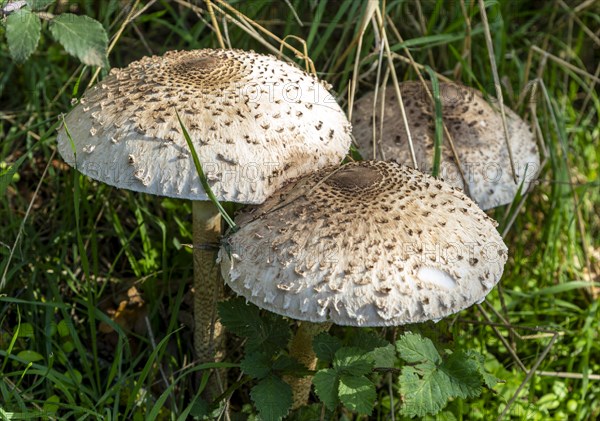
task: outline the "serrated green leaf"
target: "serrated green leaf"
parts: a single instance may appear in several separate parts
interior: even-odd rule
[[[27,0],[27,3],[30,8],[37,11],[45,9],[48,6],[56,1],[57,0]]]
[[[288,323],[281,317],[268,312],[262,318],[257,307],[246,303],[243,298],[236,298],[220,303],[218,308],[221,321],[226,327],[238,336],[249,338],[246,344],[246,351],[249,352],[260,350],[269,355],[278,351],[284,348],[289,340],[290,336],[290,329]]]
[[[373,359],[375,367],[383,367],[387,368],[394,367],[396,360],[396,350],[393,344],[388,344],[385,346],[376,348],[369,352],[369,354]]]
[[[43,360],[43,356],[40,354],[34,351],[28,350],[23,350],[23,351],[18,352],[17,357],[23,360],[28,363],[30,363],[38,361]]]
[[[500,379],[488,372],[485,367],[485,357],[479,353],[475,351],[471,350],[465,350],[466,357],[471,359],[477,364],[477,368],[480,375],[484,383],[487,388],[492,389],[497,384],[503,380]]]
[[[369,353],[365,353],[362,349],[350,347],[342,347],[336,353],[333,362],[334,368],[340,373],[348,374],[358,376],[366,374],[371,372],[374,366],[374,362],[373,358]]]
[[[313,349],[315,353],[319,360],[327,362],[331,362],[333,359],[336,351],[341,348],[342,345],[340,340],[336,337],[332,336],[325,332],[316,335],[313,339]]]
[[[271,375],[258,382],[251,390],[251,397],[263,421],[274,421],[281,420],[290,410],[292,403],[292,391],[290,386],[278,377]]]
[[[39,17],[28,9],[21,9],[9,15],[6,19],[6,36],[10,54],[13,59],[18,62],[23,62],[28,59],[35,50],[39,41],[41,32],[41,23]]]
[[[402,370],[399,380],[401,393],[403,401],[402,412],[405,415],[411,417],[417,416],[421,417],[427,414],[437,414],[446,404],[449,397],[446,392],[449,387],[448,379],[443,373],[435,369],[425,372],[419,372],[415,367],[405,366]]]
[[[417,362],[417,357],[422,359],[414,366],[404,366],[399,379],[401,392],[403,399],[403,414],[411,417],[429,414],[434,415],[444,408],[449,399],[457,397],[465,399],[478,396],[481,392],[481,377],[478,370],[478,363],[466,353],[461,351],[454,352],[443,360],[431,342],[431,346],[440,360],[437,366],[431,359],[433,354],[430,349],[430,345],[422,345],[422,342],[409,338],[409,346],[406,347],[408,356],[412,363]],[[399,347],[404,349],[405,343],[400,343]]]
[[[258,307],[246,303],[243,298],[237,297],[218,303],[218,311],[222,324],[233,333],[241,337],[251,337],[256,331],[255,325],[261,322]]]
[[[107,67],[107,56],[108,38],[104,27],[97,21],[85,15],[80,16],[69,13],[64,13],[51,20],[50,27],[50,31],[55,40],[62,44],[66,51],[80,60],[86,65]]]
[[[342,375],[340,377],[338,393],[341,403],[347,408],[365,415],[371,415],[377,395],[376,394],[375,385],[368,379],[364,376],[356,376]]]
[[[453,397],[459,397],[464,399],[479,396],[481,392],[481,380],[476,361],[469,357],[462,351],[457,351],[446,358],[439,368],[447,375],[450,386],[448,393]]]
[[[270,373],[271,369],[271,359],[261,352],[253,352],[245,355],[244,359],[241,361],[240,366],[243,372],[248,375],[254,378],[259,379],[266,377]]]
[[[438,364],[441,360],[441,356],[430,339],[421,337],[421,335],[408,332],[404,334],[396,343],[396,348],[401,358],[409,363],[414,363],[428,361]]]
[[[336,370],[328,368],[328,369],[319,370],[315,375],[312,380],[315,387],[315,391],[320,400],[322,401],[329,410],[334,411],[339,401],[338,398],[338,394],[339,378]]]

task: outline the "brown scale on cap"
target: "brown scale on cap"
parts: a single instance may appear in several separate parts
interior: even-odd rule
[[[69,164],[77,167],[82,172],[114,186],[161,195],[198,200],[208,199],[200,184],[176,115],[176,109],[191,136],[205,172],[211,172],[210,185],[218,199],[246,203],[260,203],[286,181],[324,167],[338,164],[345,155],[350,145],[350,124],[327,90],[326,84],[296,67],[272,56],[237,50],[172,51],[160,56],[145,57],[122,69],[113,69],[108,77],[87,92],[65,120],[76,147],[76,157],[64,130],[59,130],[58,143],[60,153]],[[269,176],[275,168],[287,168],[283,176],[275,178]],[[127,161],[128,154],[137,157],[134,166]],[[326,138],[320,136],[324,128],[331,135]],[[82,153],[85,145],[94,152]],[[135,174],[145,173],[143,182]]]
[[[233,290],[263,308],[297,319],[318,322],[330,321],[343,325],[379,326],[420,322],[439,319],[481,301],[500,279],[507,256],[507,249],[495,228],[495,223],[464,194],[445,183],[407,167],[391,162],[362,161],[351,163],[334,170],[324,170],[286,185],[262,205],[249,208],[235,217],[240,230],[228,236],[227,245],[220,252],[222,275]]]
[[[511,202],[519,187],[513,183],[508,151],[505,144],[503,127],[500,112],[487,103],[479,91],[453,83],[440,83],[440,97],[444,122],[452,137],[469,186],[471,196],[483,210]],[[403,82],[400,86],[419,169],[430,173],[433,163],[435,127],[434,118],[434,108],[421,82]],[[381,102],[379,98],[375,106],[377,135],[376,158],[395,161],[413,167],[406,133],[394,88],[386,87],[384,104],[383,131],[379,134]],[[524,192],[539,170],[540,162],[537,146],[528,125],[512,111],[505,107],[509,133],[509,139],[519,183],[525,179]],[[364,158],[373,158],[373,127],[372,123],[374,92],[370,92],[356,101],[353,116],[353,132],[360,151]],[[440,177],[452,185],[462,189],[464,184],[449,143],[444,137]],[[432,92],[430,83],[428,91]]]

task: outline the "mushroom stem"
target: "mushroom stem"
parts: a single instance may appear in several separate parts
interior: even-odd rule
[[[297,331],[290,343],[290,355],[304,365],[310,370],[315,370],[317,363],[317,357],[313,349],[313,338],[320,333],[328,331],[332,324],[330,323],[316,323],[305,321],[301,322]],[[293,396],[293,402],[292,409],[296,409],[307,404],[310,392],[312,381],[312,376],[306,376],[301,378],[289,376],[286,380],[291,385]]]
[[[221,235],[221,216],[217,208],[209,201],[193,201],[193,252],[194,274],[193,286],[194,292],[194,346],[197,359],[200,363],[209,362],[218,362],[223,360],[225,352],[224,330],[218,318],[217,309],[217,304],[224,296],[224,285],[220,278],[219,268],[216,262],[216,256]],[[206,391],[207,398],[213,398],[221,394],[226,388],[226,376],[225,370],[216,370],[209,380]]]

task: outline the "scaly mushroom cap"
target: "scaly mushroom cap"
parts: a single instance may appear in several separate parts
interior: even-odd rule
[[[317,322],[330,321],[340,325],[375,326],[397,325],[439,319],[482,301],[501,277],[507,257],[507,249],[490,218],[459,190],[416,170],[392,162],[376,161],[352,162],[336,170],[323,170],[287,185],[262,204],[244,211],[235,218],[240,230],[230,234],[220,252],[222,276],[232,289],[258,306],[292,318]]]
[[[500,112],[488,104],[478,90],[453,83],[440,83],[440,97],[444,122],[451,135],[467,180],[470,194],[483,210],[509,203],[513,200],[519,187],[513,180]],[[433,162],[435,130],[435,110],[421,82],[403,82],[400,87],[419,169],[425,172],[431,172]],[[380,121],[381,93],[375,105],[377,142],[375,150],[377,159],[393,160],[412,167],[407,135],[393,86],[385,89],[383,128],[379,134]],[[536,142],[529,126],[511,110],[505,107],[511,148],[519,185],[524,181],[523,193],[536,177],[540,167],[540,160]],[[363,158],[373,158],[373,110],[374,92],[369,92],[356,102],[353,117],[353,132]],[[453,186],[463,189],[464,184],[449,143],[444,135],[442,153],[440,177]],[[433,92],[429,82],[428,89]]]
[[[67,128],[73,140],[76,156],[63,126],[58,135],[58,148],[65,161],[90,177],[120,188],[166,196],[203,200],[209,199],[201,186],[176,114],[176,109],[192,139],[211,188],[219,200],[247,203],[260,203],[286,181],[323,167],[340,164],[350,145],[350,126],[346,116],[329,93],[325,84],[296,67],[270,56],[239,50],[205,50],[171,51],[162,56],[146,57],[122,69],[113,69],[107,77],[87,92],[65,119]]]

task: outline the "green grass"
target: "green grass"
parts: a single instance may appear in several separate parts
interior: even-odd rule
[[[190,203],[118,190],[96,182],[67,167],[56,152],[56,126],[60,113],[67,113],[79,79],[79,96],[96,70],[82,67],[44,32],[38,48],[31,60],[19,66],[10,60],[4,37],[0,47],[0,162],[14,165],[15,174],[0,180],[0,273],[6,273],[6,285],[0,296],[0,418],[19,419],[19,415],[107,419],[142,418],[151,414],[166,419],[181,419],[200,412],[201,368],[194,363],[191,342],[191,249],[191,212]],[[499,1],[486,2],[498,74],[502,83],[505,103],[534,125],[547,153],[539,182],[521,205],[491,211],[505,237],[510,256],[502,282],[479,310],[476,306],[439,325],[420,326],[422,333],[440,342],[480,351],[486,358],[486,367],[505,382],[471,401],[453,400],[443,412],[445,419],[494,419],[514,399],[505,419],[547,419],[592,420],[600,416],[600,310],[600,187],[598,179],[600,150],[598,61],[600,10],[597,2],[578,9],[579,2]],[[239,28],[240,15],[212,0],[225,45],[262,52],[278,52],[281,43],[259,29],[263,27],[301,52],[306,50],[319,76],[331,82],[345,107],[350,80],[357,80],[357,98],[377,83],[380,32],[367,19],[356,74],[354,70],[360,28],[367,2],[290,0],[289,4],[262,0],[228,2],[256,25],[253,30]],[[473,86],[495,97],[492,71],[477,1],[386,1],[386,30],[398,80],[417,78],[408,61],[407,50],[418,65],[431,67],[437,74]],[[124,29],[109,56],[111,66],[123,66],[152,52],[220,46],[204,4],[197,15],[188,2],[155,1]],[[112,35],[119,31],[129,10],[115,0],[71,2],[78,12],[98,19]],[[382,378],[372,419],[389,419],[393,406],[396,419],[401,419],[398,385],[392,375]],[[231,397],[232,413],[252,414],[248,389],[243,384]],[[282,53],[304,67],[306,62],[285,46]],[[390,328],[376,332],[390,338],[403,330]],[[353,335],[356,329],[335,329],[336,336]],[[535,79],[536,96],[522,95]],[[526,376],[535,363],[544,374]],[[234,351],[228,360],[236,365],[242,357]],[[384,52],[380,78],[384,76],[388,63]],[[232,385],[240,372],[232,368]],[[349,412],[345,419],[360,419]]]

